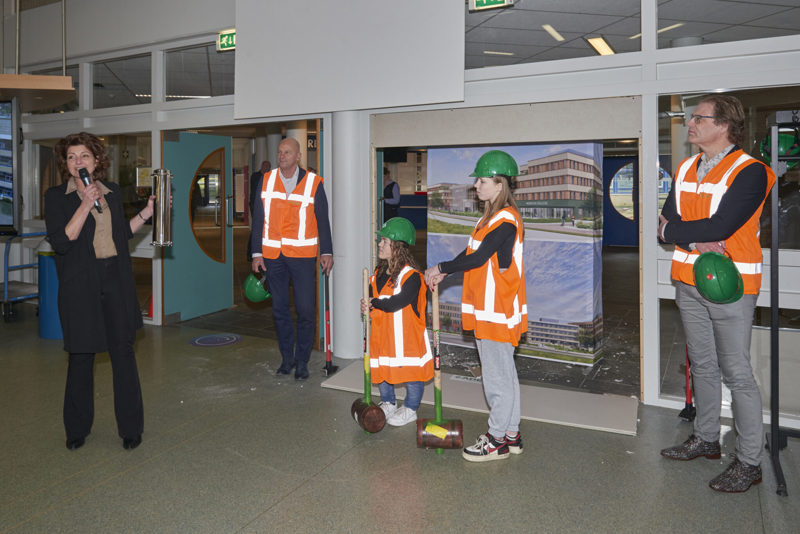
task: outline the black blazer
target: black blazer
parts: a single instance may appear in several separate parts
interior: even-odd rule
[[[50,188],[45,194],[45,217],[47,237],[55,252],[56,269],[59,283],[58,304],[64,340],[64,350],[73,353],[99,353],[108,351],[105,326],[105,318],[102,307],[97,263],[93,243],[95,225],[94,217],[88,216],[76,241],[69,241],[64,229],[82,202],[76,191],[66,195],[66,183]],[[136,292],[128,244],[129,239],[133,237],[129,222],[124,215],[119,185],[103,182],[110,190],[105,199],[110,209],[112,224],[112,237],[118,254],[120,274],[124,289],[124,294],[119,306],[129,327],[130,342],[134,341],[136,330],[142,326],[143,322]]]

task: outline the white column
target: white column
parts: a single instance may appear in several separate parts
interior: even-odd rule
[[[261,162],[265,160],[269,160],[271,161],[268,155],[268,139],[265,137],[256,137],[254,139],[252,168],[250,169],[250,173],[260,170]]]
[[[370,219],[371,166],[369,156],[368,115],[355,111],[335,112],[332,118],[332,152],[333,174],[325,179],[333,200],[329,202],[331,206],[334,256],[335,263],[331,279],[332,341],[333,354],[340,358],[363,358],[362,328],[360,317],[360,299],[362,295],[362,270],[370,265],[370,247],[372,243]]]
[[[282,134],[279,132],[275,133],[268,133],[266,139],[266,148],[265,159],[269,160],[272,166],[272,168],[276,168],[278,166],[277,157],[277,153],[278,147],[282,138]]]

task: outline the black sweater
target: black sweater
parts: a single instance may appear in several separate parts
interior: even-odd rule
[[[499,267],[506,270],[512,262],[514,241],[516,236],[516,226],[511,223],[503,223],[487,234],[476,251],[471,254],[466,255],[466,249],[452,260],[439,264],[439,270],[443,273],[450,274],[480,267],[488,261],[493,254],[497,253]]]

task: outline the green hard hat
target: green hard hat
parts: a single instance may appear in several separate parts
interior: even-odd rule
[[[474,171],[470,176],[473,177],[491,177],[496,175],[515,176],[519,175],[518,165],[512,156],[505,152],[497,150],[491,150],[482,155],[477,162]]]
[[[779,133],[778,144],[778,151],[781,156],[789,155],[794,156],[800,155],[800,131],[795,130],[794,134],[788,133]],[[762,156],[769,166],[771,163],[771,137],[768,133],[760,144],[760,151]],[[798,165],[798,161],[786,161],[788,171]]]
[[[732,260],[728,257],[722,254],[714,252],[707,252],[700,255],[696,260],[693,267],[695,286],[700,294],[709,301],[719,304],[726,304],[735,302],[743,296],[743,283],[741,275]]]
[[[412,223],[407,219],[400,217],[394,217],[389,219],[377,233],[381,237],[385,237],[394,241],[402,241],[410,245],[414,245],[416,240],[416,230]]]
[[[266,279],[266,272],[260,280],[254,273],[250,273],[244,283],[243,288],[247,299],[255,303],[262,302],[271,296],[271,294],[265,286],[264,283]]]

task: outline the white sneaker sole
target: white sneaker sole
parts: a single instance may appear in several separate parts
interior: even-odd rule
[[[496,460],[503,460],[508,458],[510,454],[491,453],[487,455],[476,455],[470,454],[465,451],[462,451],[462,457],[466,460],[472,462],[484,462]]]

